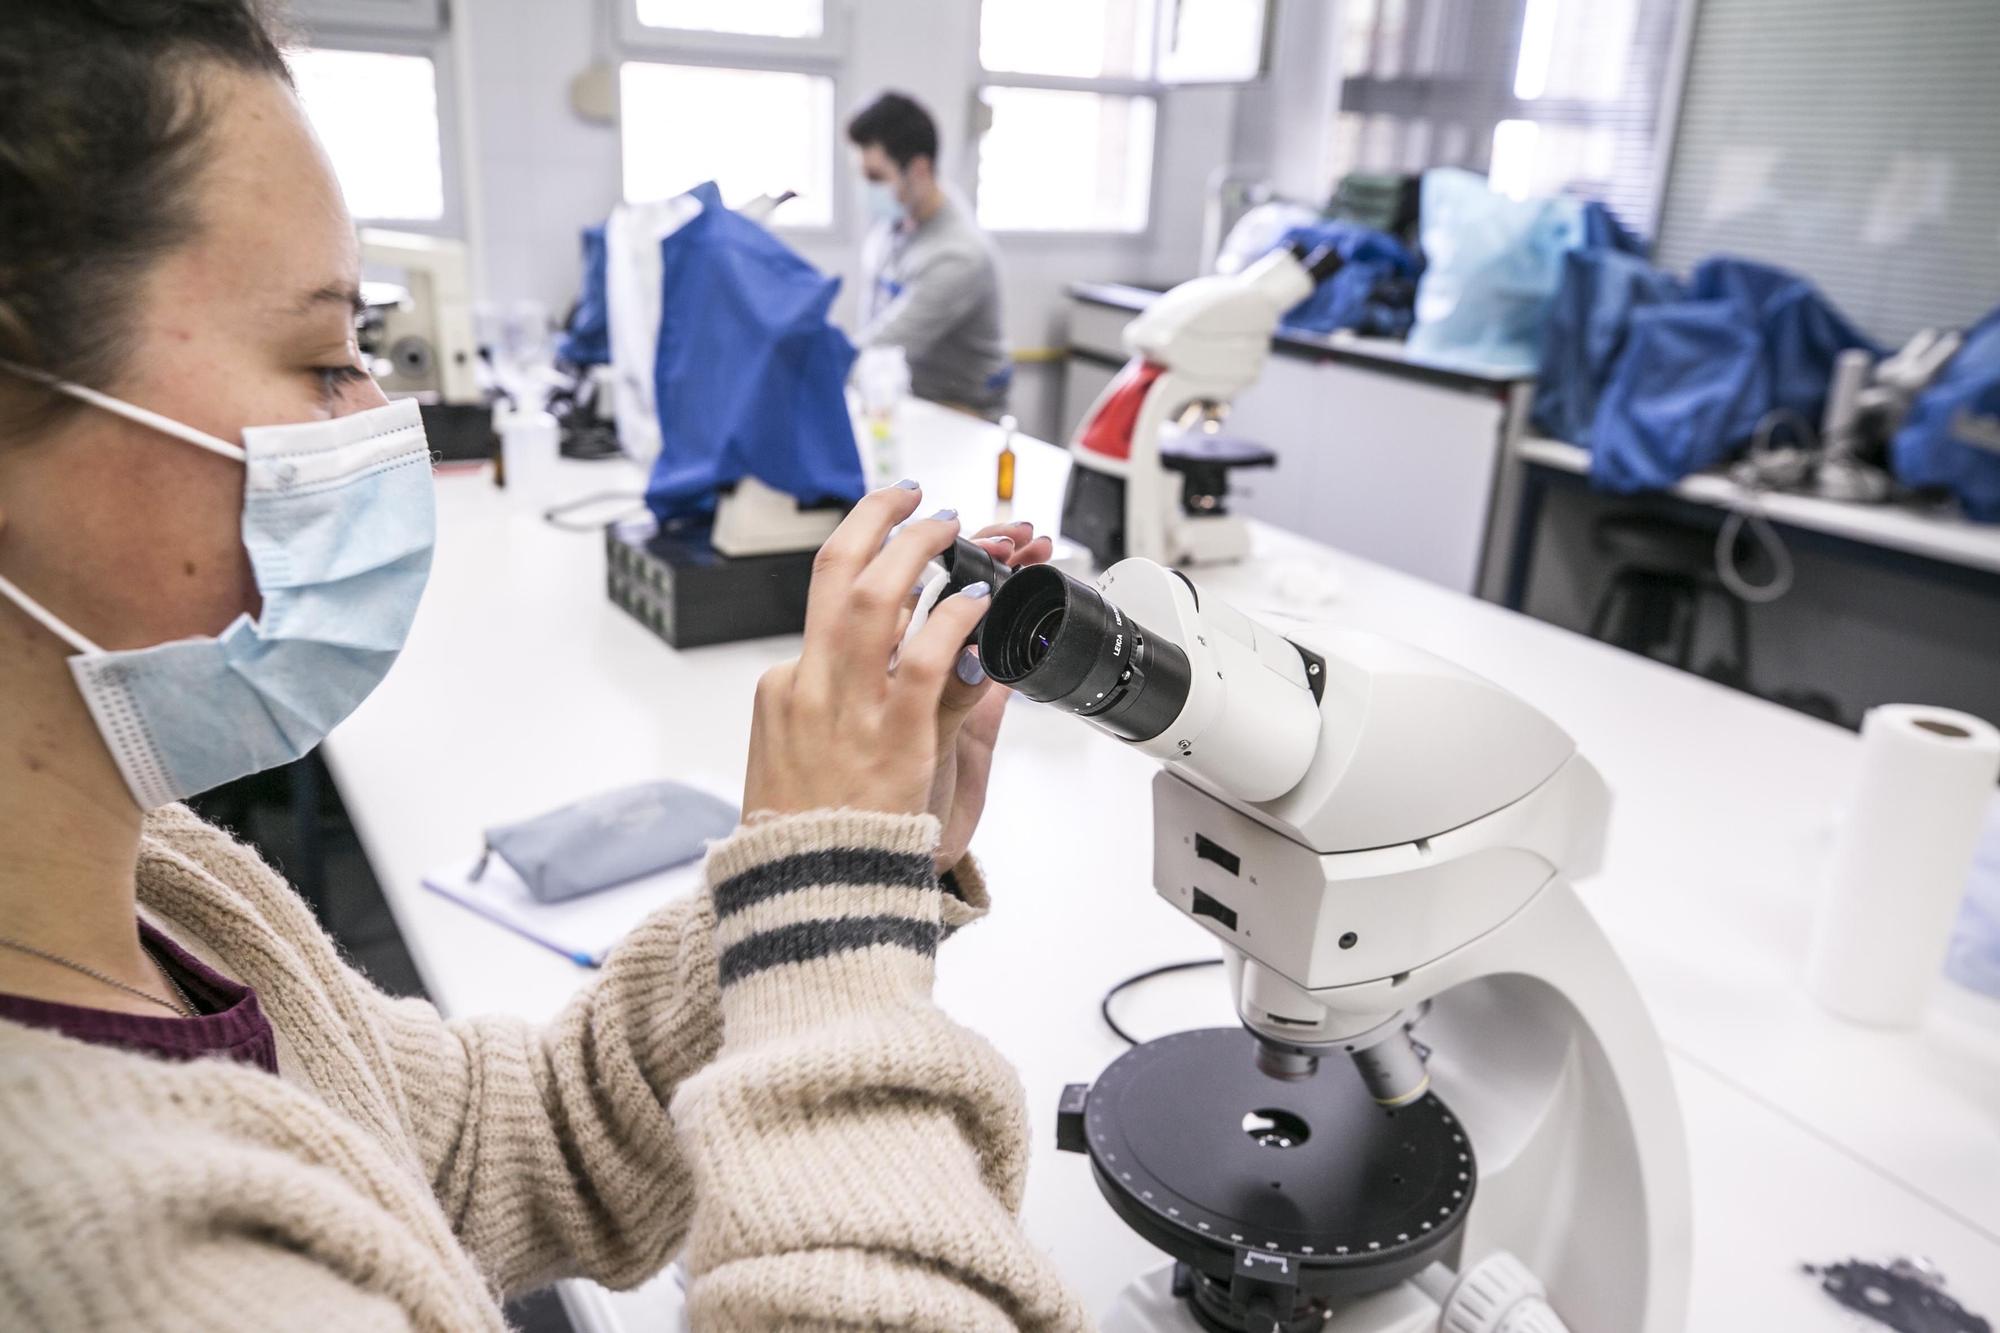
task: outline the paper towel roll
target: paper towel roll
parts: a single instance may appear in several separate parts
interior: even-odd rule
[[[1977,717],[1943,708],[1894,704],[1869,710],[1861,728],[1861,764],[1853,795],[1842,813],[1820,888],[1807,965],[1807,987],[1822,1006],[1850,1020],[1875,1025],[1903,1028],[1917,1024],[1941,967],[1985,812],[2000,773],[2000,731]]]

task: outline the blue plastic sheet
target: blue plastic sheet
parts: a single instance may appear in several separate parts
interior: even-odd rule
[[[1916,488],[1944,488],[1956,494],[1967,516],[1979,522],[2000,522],[2000,308],[1975,325],[1954,357],[1916,401],[1891,446],[1892,471],[1901,482]]]
[[[712,183],[690,192],[705,205],[700,214],[662,240],[662,314],[654,374],[662,443],[647,489],[647,503],[661,522],[710,514],[717,492],[749,475],[806,503],[857,501],[866,487],[844,395],[844,383],[856,354],[851,342],[826,319],[840,280],[825,276],[762,226],[724,207]]]
[[[583,368],[610,363],[608,299],[606,293],[606,245],[604,224],[598,224],[582,231],[583,275],[579,301],[557,346],[558,359]]]
[[[1490,190],[1484,176],[1454,168],[1438,168],[1425,172],[1421,185],[1422,237],[1426,266],[1418,288],[1408,351],[1418,359],[1508,373],[1533,371],[1540,362],[1542,332],[1562,277],[1564,255],[1586,243],[1585,204],[1574,198],[1516,200]]]
[[[1389,234],[1338,219],[1289,228],[1279,245],[1302,243],[1310,250],[1331,245],[1342,258],[1342,265],[1305,300],[1284,315],[1282,325],[1324,334],[1347,328],[1373,336],[1402,337],[1412,322],[1413,284],[1421,267],[1407,248]]]

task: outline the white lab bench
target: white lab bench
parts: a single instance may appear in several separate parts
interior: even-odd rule
[[[1690,1138],[1696,1234],[1691,1330],[1855,1329],[1798,1269],[1799,1262],[1928,1255],[1971,1309],[2000,1315],[2000,1005],[1947,986],[1919,1032],[1890,1035],[1847,1026],[1817,1011],[1797,985],[1809,904],[1797,865],[1851,776],[1859,745],[1852,734],[1358,558],[1258,524],[1252,560],[1196,578],[1253,614],[1317,618],[1405,638],[1481,672],[1540,706],[1571,732],[1617,793],[1604,870],[1580,887],[1645,994],[1667,1044]],[[791,638],[674,652],[606,600],[601,538],[559,531],[507,505],[480,475],[440,479],[440,534],[432,582],[406,652],[381,689],[326,744],[327,760],[425,983],[445,1012],[550,1016],[588,974],[419,888],[420,875],[475,852],[483,827],[619,784],[665,775],[739,792],[756,676],[798,649]],[[1150,892],[1149,761],[1060,714],[1017,701],[1009,716],[976,846],[994,889],[995,911],[943,949],[937,998],[1016,1063],[1026,1087],[1035,1142],[1023,1225],[1094,1309],[1160,1259],[1100,1201],[1085,1160],[1055,1152],[1053,1119],[1062,1084],[1090,1080],[1122,1049],[1097,1020],[1098,997],[1117,979],[1161,962],[1213,954],[1210,938]],[[910,409],[905,469],[975,526],[989,517],[995,428],[921,403]],[[1216,974],[1196,971],[1127,998],[1127,1025],[1148,1034],[1235,1021]],[[627,1294],[567,1282],[565,1304],[588,1333],[672,1329],[679,1297],[665,1276]],[[1052,523],[1068,461],[1060,450],[1021,441],[1016,516]],[[624,464],[563,464],[562,488],[577,495],[640,482]],[[1339,593],[1317,613],[1301,605],[1305,571]]]
[[[1232,472],[1230,509],[1460,592],[1475,593],[1490,559],[1489,540],[1499,471],[1523,430],[1533,377],[1428,363],[1409,355],[1401,342],[1340,332],[1328,335],[1286,329],[1273,336],[1273,353],[1259,379],[1232,402],[1225,429],[1270,448],[1278,455],[1275,468]],[[1158,293],[1115,283],[1072,284],[1062,424],[1068,440],[1091,402],[1128,358],[1121,341],[1123,329]]]

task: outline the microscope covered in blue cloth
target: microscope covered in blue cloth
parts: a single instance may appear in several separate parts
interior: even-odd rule
[[[613,376],[621,439],[628,451],[650,462],[646,518],[613,526],[607,539],[612,599],[678,647],[796,632],[802,627],[812,555],[866,487],[844,391],[855,348],[827,318],[840,281],[822,274],[757,220],[724,206],[712,182],[661,204],[622,209],[607,224],[607,284]]]

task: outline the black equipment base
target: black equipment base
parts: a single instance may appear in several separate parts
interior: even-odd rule
[[[1065,1091],[1058,1122],[1059,1146],[1088,1153],[1101,1191],[1118,1215],[1145,1238],[1187,1267],[1186,1296],[1199,1323],[1225,1333],[1286,1333],[1313,1328],[1338,1303],[1392,1286],[1440,1259],[1447,1259],[1475,1195],[1476,1166],[1465,1130],[1434,1093],[1401,1108],[1375,1104],[1350,1060],[1328,1057],[1309,1080],[1274,1080],[1255,1067],[1256,1038],[1239,1027],[1184,1032],[1138,1046],[1107,1067],[1094,1086],[1073,1085]]]
[[[740,557],[721,556],[709,543],[709,528],[697,525],[661,531],[650,516],[610,525],[606,530],[607,588],[611,600],[676,649],[801,632],[815,551]]]

